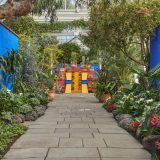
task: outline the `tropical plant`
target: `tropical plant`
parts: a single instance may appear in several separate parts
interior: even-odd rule
[[[148,70],[146,71],[135,66],[133,67],[131,67],[131,72],[138,74],[139,78],[139,88],[140,86],[142,90],[150,90],[154,88],[154,89],[159,88],[159,84],[160,85],[158,81],[160,80],[160,65],[158,65],[153,68],[154,69]]]
[[[104,94],[108,94],[107,93],[111,95],[111,97],[117,92],[120,85],[120,82],[118,78],[117,80],[117,76],[110,70],[106,70],[108,69],[104,70],[99,70],[97,74],[97,79],[94,85],[96,90],[96,93],[97,97],[98,97]]]

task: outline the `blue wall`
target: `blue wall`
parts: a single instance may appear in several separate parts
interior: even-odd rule
[[[10,51],[9,52],[13,50],[14,50],[18,51],[19,47],[19,40],[18,36],[11,31],[5,26],[0,22],[0,57],[8,58],[6,57],[8,57],[8,53],[6,52]],[[11,76],[9,74],[6,79],[4,81],[4,85],[7,86],[8,89],[11,90],[12,90],[12,79],[8,77]],[[0,71],[0,76],[2,76],[2,71]],[[8,78],[10,79],[10,82],[7,81]]]
[[[152,69],[159,64],[160,64],[160,27],[157,27],[156,30],[155,35],[153,35],[151,36],[150,51],[150,69]]]

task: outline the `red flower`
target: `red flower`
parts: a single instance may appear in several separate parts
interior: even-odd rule
[[[151,118],[151,122],[152,126],[160,126],[160,121],[158,121],[158,118],[156,114],[152,114]]]
[[[112,112],[115,108],[115,105],[111,103],[109,104],[108,104],[107,108],[106,108],[108,112]]]
[[[131,123],[131,126],[135,128],[138,128],[140,126],[140,122],[136,121],[135,121]]]

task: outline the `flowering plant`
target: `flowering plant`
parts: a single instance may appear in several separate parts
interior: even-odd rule
[[[151,118],[151,122],[152,126],[160,126],[160,120],[158,119],[158,115],[154,113],[155,114],[152,114]]]
[[[153,113],[147,113],[149,114],[145,114],[144,120],[142,117],[141,121],[142,125],[139,127],[139,131],[142,135],[146,136],[151,135],[160,135],[160,125],[159,114]]]
[[[137,128],[140,126],[140,122],[136,121],[133,121],[131,124],[132,127]]]
[[[110,103],[106,106],[108,107],[105,109],[109,112],[111,112],[116,109],[116,106],[114,104]]]
[[[136,134],[137,130],[140,125],[140,122],[138,121],[133,121],[129,126],[128,131],[134,135]]]

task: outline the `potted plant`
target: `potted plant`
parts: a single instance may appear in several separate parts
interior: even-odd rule
[[[100,101],[98,102],[104,103],[108,98],[109,100],[111,96],[108,90],[108,86],[104,83],[102,83],[96,82],[94,85],[95,90],[96,90],[95,94],[96,98]]]
[[[119,84],[119,81],[115,78],[114,77],[108,70],[98,70],[97,73],[97,78],[94,84],[94,86],[96,93],[95,91],[95,95],[99,100],[101,102],[105,102],[106,100],[111,98],[111,100],[116,92],[117,92]]]
[[[48,81],[47,79],[47,85],[48,91],[49,101],[53,101],[55,98],[54,84],[53,80],[49,79]]]

